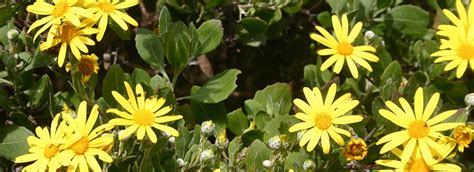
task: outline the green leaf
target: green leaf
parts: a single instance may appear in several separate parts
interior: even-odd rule
[[[159,27],[160,35],[166,35],[170,26],[173,24],[169,11],[166,6],[163,6],[163,8],[161,8],[159,20]]]
[[[236,110],[227,114],[227,127],[230,131],[236,135],[241,135],[245,129],[247,129],[249,125],[248,119],[247,118],[243,112],[240,108]]]
[[[291,109],[292,105],[292,100],[291,91],[289,85],[285,83],[277,83],[272,85],[268,86],[262,90],[256,92],[255,96],[253,100],[257,101],[261,106],[264,110],[266,112],[271,115],[279,115],[288,114]]]
[[[2,26],[6,24],[8,20],[10,20],[17,11],[18,11],[21,4],[19,3],[14,3],[16,4],[12,4],[10,7],[6,7],[0,8],[0,26]]]
[[[125,92],[125,88],[124,83],[125,79],[125,75],[119,65],[113,64],[109,69],[103,81],[102,86],[102,93],[105,101],[112,107],[117,104],[112,94],[112,91],[116,91],[122,94],[122,96]]]
[[[215,49],[220,43],[223,37],[223,29],[222,24],[220,20],[216,20],[212,19],[214,20],[209,20],[203,23],[197,30],[199,37],[199,42],[201,43],[201,47],[198,49],[199,54],[205,54]]]
[[[175,75],[179,75],[183,67],[185,67],[191,57],[191,53],[192,49],[190,48],[192,44],[191,36],[188,32],[187,26],[183,22],[179,22],[170,26],[174,29],[169,29],[164,38],[164,45],[163,45],[166,58],[171,66],[172,66],[174,71],[175,71]]]
[[[160,39],[159,38],[155,33],[147,29],[143,28],[139,28],[137,32],[137,34],[135,38],[136,43],[136,47],[141,58],[150,65],[156,69],[163,70],[164,70],[164,55],[163,46]]]
[[[396,85],[399,85],[401,81],[402,77],[402,69],[398,61],[392,61],[394,62],[390,63],[381,76],[381,81],[380,83],[382,86],[388,84],[392,83]]]
[[[427,30],[428,25],[430,20],[429,13],[421,8],[417,6],[411,5],[401,5],[392,9],[385,17],[385,21],[387,25],[387,28],[392,28],[404,34],[420,37],[424,35]]]
[[[189,96],[183,97],[183,99],[190,99],[198,101],[205,103],[216,103],[226,99],[232,92],[237,86],[236,83],[237,79],[237,75],[241,73],[241,71],[236,69],[229,69],[231,70],[226,70],[220,73],[213,77],[210,81],[203,85],[200,89],[193,93]]]
[[[260,130],[250,130],[242,134],[242,142],[243,146],[247,147],[252,144],[253,141],[258,140],[263,140],[264,132]]]
[[[134,84],[143,84],[148,85],[150,81],[151,78],[148,72],[144,70],[139,68],[135,68],[135,69],[132,74],[132,79],[133,77]]]
[[[238,153],[242,148],[243,147],[242,143],[241,138],[239,135],[238,137],[236,137],[231,141],[230,141],[228,146],[229,158],[229,164],[233,166],[234,164],[235,166],[235,160],[237,159]]]
[[[28,149],[29,147],[27,143],[27,137],[33,135],[33,133],[29,130],[24,127],[14,126],[5,126],[0,129],[0,157],[3,157],[12,161],[17,157],[24,154],[28,153]]]
[[[327,11],[325,11],[318,14],[317,19],[319,23],[321,23],[322,26],[328,28],[328,27],[332,27],[332,25],[331,14]]]
[[[254,18],[248,17],[249,18],[245,18],[239,21],[239,24],[247,31],[251,33],[264,33],[268,28],[268,27],[267,23],[263,20],[258,18]]]
[[[187,151],[187,147],[189,142],[190,142],[192,137],[190,133],[187,128],[183,125],[179,127],[179,137],[176,138],[176,153],[178,158],[184,158],[185,155]]]
[[[246,152],[245,163],[246,167],[246,171],[254,172],[257,169],[264,169],[262,162],[266,160],[270,159],[272,152],[263,142],[259,140],[255,140],[248,148]]]
[[[327,0],[326,2],[328,3],[334,13],[338,14],[340,13],[343,8],[344,10],[344,8],[348,2],[348,0]]]
[[[43,67],[51,64],[54,63],[54,58],[40,51],[40,49],[39,48],[35,50],[35,53],[30,64],[29,65],[25,67],[24,71],[28,71],[32,69],[37,68]]]
[[[36,106],[40,106],[44,101],[48,94],[49,88],[51,85],[50,79],[48,75],[44,74],[38,82],[36,82],[32,88],[26,91],[25,90],[25,94],[29,96],[29,103],[30,101],[32,105]]]

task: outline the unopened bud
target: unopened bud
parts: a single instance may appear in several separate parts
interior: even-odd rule
[[[306,171],[308,171],[314,169],[316,167],[314,161],[309,159],[308,159],[304,161],[303,165],[303,169]]]
[[[369,30],[365,32],[364,37],[368,39],[371,39],[375,37],[376,36],[374,32],[370,30]]]
[[[280,149],[281,147],[281,140],[279,136],[277,135],[278,136],[274,136],[268,140],[268,145],[271,149],[276,150]]]
[[[305,132],[306,131],[302,130],[298,132],[297,133],[297,141],[300,141],[305,133]]]
[[[17,38],[19,34],[18,30],[14,29],[12,29],[7,32],[7,36],[8,40],[12,40]]]
[[[200,155],[200,160],[201,162],[205,162],[210,160],[214,158],[214,154],[213,150],[207,149],[209,150],[204,150]]]
[[[202,123],[201,128],[201,134],[207,136],[208,136],[213,132],[215,128],[215,124],[210,120],[208,121],[206,121]]]
[[[263,163],[262,163],[265,168],[271,168],[273,164],[272,163],[270,160],[264,160]]]
[[[464,100],[465,100],[466,105],[469,106],[469,107],[474,105],[474,93],[470,93],[466,95]]]
[[[223,149],[227,148],[229,141],[226,136],[226,131],[225,129],[220,132],[219,133],[215,142],[215,144],[219,149]]]
[[[175,137],[170,137],[168,140],[169,143],[174,144],[175,142]]]
[[[186,163],[183,159],[179,158],[177,159],[177,163],[179,167],[183,167],[187,165],[187,161]]]

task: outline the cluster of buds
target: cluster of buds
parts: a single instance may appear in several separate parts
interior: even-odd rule
[[[303,165],[303,169],[306,171],[312,171],[315,167],[316,169],[316,165],[314,161],[310,159],[308,159],[304,161]]]

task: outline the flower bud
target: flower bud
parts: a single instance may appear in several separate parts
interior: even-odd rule
[[[213,132],[215,128],[215,124],[210,120],[208,121],[206,121],[202,123],[201,128],[201,134],[205,136],[209,136]]]
[[[220,132],[219,133],[215,142],[215,144],[219,149],[223,149],[227,148],[229,141],[226,136],[226,131],[225,129]]]
[[[364,37],[367,39],[372,39],[376,36],[374,32],[370,30],[369,30],[365,32]]]
[[[306,171],[310,171],[316,167],[316,166],[313,160],[309,159],[308,159],[304,161],[303,165],[303,169]]]
[[[303,136],[306,131],[304,130],[302,130],[298,132],[297,135],[297,141],[299,142],[302,138]]]
[[[187,165],[187,161],[186,163],[183,159],[179,158],[177,159],[177,163],[179,167],[183,167]]]
[[[464,100],[465,100],[466,105],[469,107],[474,105],[474,93],[470,93],[466,95]]]
[[[170,137],[168,140],[169,143],[174,144],[175,142],[175,137]]]
[[[18,30],[14,29],[12,29],[7,32],[7,36],[8,40],[12,40],[17,38],[19,34]]]
[[[263,163],[262,163],[265,168],[271,168],[273,164],[272,163],[270,160],[264,160]]]
[[[207,149],[209,150],[203,150],[205,151],[201,152],[200,157],[199,157],[201,162],[206,162],[214,158],[214,154],[213,150]]]
[[[268,140],[268,145],[271,149],[276,150],[280,149],[281,147],[281,140],[279,136],[277,135],[278,136],[274,136]]]

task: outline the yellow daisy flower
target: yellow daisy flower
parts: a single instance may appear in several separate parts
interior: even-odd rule
[[[444,36],[452,38],[458,36],[465,37],[467,32],[468,32],[470,26],[474,23],[474,4],[472,0],[469,6],[469,9],[473,9],[473,10],[468,10],[466,13],[466,10],[461,0],[456,0],[456,8],[458,15],[459,16],[457,16],[447,9],[443,9],[443,12],[445,15],[454,25],[439,25],[437,34],[441,36]]]
[[[470,126],[463,125],[459,125],[461,126],[456,127],[453,132],[453,138],[455,139],[458,146],[458,150],[459,152],[463,152],[464,150],[464,148],[468,148],[470,143],[472,142],[473,136],[473,131]]]
[[[99,112],[98,109],[98,105],[94,105],[89,115],[87,115],[87,103],[84,101],[80,103],[77,113],[77,117],[72,122],[70,126],[74,131],[65,133],[70,135],[64,144],[65,150],[61,152],[61,156],[65,159],[70,161],[68,172],[69,170],[76,171],[78,168],[81,172],[85,171],[89,171],[89,168],[95,171],[101,171],[101,167],[95,157],[98,154],[99,159],[105,162],[111,162],[113,161],[111,156],[103,150],[103,148],[113,142],[113,135],[100,135],[105,131],[110,130],[113,126],[107,124],[98,126],[94,130],[94,126],[97,120]]]
[[[364,140],[360,138],[351,138],[351,139],[346,146],[344,150],[344,157],[345,157],[347,161],[358,160],[363,160],[367,155],[368,151],[367,146]]]
[[[142,140],[146,134],[153,143],[156,143],[157,137],[152,128],[153,127],[157,129],[168,133],[176,137],[180,135],[177,130],[171,127],[161,124],[164,123],[174,121],[181,119],[182,115],[175,115],[163,116],[172,110],[172,106],[167,106],[163,107],[165,100],[164,98],[157,99],[156,97],[152,97],[145,99],[145,93],[141,85],[137,83],[135,91],[136,97],[128,82],[124,82],[128,96],[128,100],[126,99],[116,91],[112,91],[112,94],[117,101],[126,111],[122,111],[113,108],[107,110],[107,113],[113,113],[121,117],[110,120],[109,123],[113,125],[119,125],[128,126],[119,136],[120,141],[136,131],[137,137],[138,140]]]
[[[58,32],[54,36],[50,41],[48,40],[40,45],[41,52],[58,44],[61,44],[58,56],[58,64],[61,68],[65,60],[68,45],[72,53],[78,60],[81,58],[81,52],[88,53],[88,49],[86,45],[95,45],[95,42],[87,36],[97,33],[97,29],[91,27],[89,22],[85,21],[81,26],[77,27],[68,22],[62,24],[52,28],[52,32]]]
[[[28,154],[22,155],[16,158],[15,161],[17,163],[23,163],[27,162],[36,161],[35,162],[25,167],[22,171],[55,171],[63,165],[66,165],[70,162],[63,160],[59,153],[61,150],[61,146],[64,142],[64,134],[62,130],[58,125],[59,117],[61,115],[57,114],[53,119],[50,130],[47,128],[36,127],[36,136],[29,136],[27,139],[28,145],[30,146]]]
[[[316,26],[316,28],[322,35],[311,33],[310,36],[311,38],[324,45],[329,48],[319,50],[317,53],[322,56],[330,56],[321,66],[321,71],[325,70],[335,63],[333,70],[335,73],[339,74],[344,64],[344,61],[347,61],[347,64],[351,73],[354,78],[358,78],[358,71],[356,63],[371,72],[372,70],[371,65],[366,61],[378,62],[379,58],[375,55],[371,53],[377,50],[373,47],[368,45],[358,46],[351,45],[357,37],[361,30],[363,23],[359,22],[354,26],[353,30],[349,32],[349,25],[348,20],[345,13],[342,17],[342,24],[336,15],[332,15],[332,21],[335,33],[337,40],[326,30],[320,26]]]
[[[408,163],[403,163],[402,161],[392,160],[377,160],[376,163],[383,166],[390,167],[396,169],[393,171],[408,172],[420,172],[441,171],[460,172],[461,168],[455,164],[445,163],[439,163],[446,158],[453,149],[455,145],[453,144],[445,144],[437,151],[431,151],[436,155],[436,159],[432,165],[427,164],[424,159],[420,152],[421,151],[416,151],[416,153],[409,159]],[[400,158],[403,156],[403,152],[399,148],[395,148],[390,151]]]
[[[441,41],[442,45],[440,46],[440,50],[430,55],[438,58],[433,62],[438,63],[446,61],[450,62],[446,66],[444,70],[447,71],[454,70],[452,69],[457,68],[456,73],[456,78],[461,78],[469,65],[471,70],[474,70],[474,51],[471,50],[474,49],[474,31],[472,28],[468,33],[468,37],[458,37],[454,36],[448,40],[442,39]]]
[[[81,73],[82,74],[82,78],[81,82],[83,83],[88,82],[89,79],[92,74],[95,73],[97,74],[99,69],[98,58],[95,54],[90,54],[92,55],[84,55],[80,58],[78,63],[74,66],[77,67],[77,71]],[[69,62],[66,66],[66,71],[70,72],[69,71],[73,68],[73,65],[70,63]]]
[[[300,99],[296,99],[292,102],[303,112],[296,113],[295,117],[303,121],[294,125],[289,128],[289,132],[294,132],[304,130],[304,133],[298,145],[303,146],[308,142],[307,151],[312,151],[321,139],[321,146],[323,149],[324,154],[328,154],[330,149],[330,142],[329,137],[331,137],[335,142],[341,146],[344,146],[344,141],[340,134],[350,137],[351,133],[346,130],[337,127],[334,125],[349,124],[359,122],[364,118],[359,115],[344,115],[359,104],[359,101],[351,99],[351,94],[349,93],[345,94],[334,101],[337,88],[336,84],[332,84],[329,89],[324,102],[320,90],[316,87],[312,90],[306,87],[303,90],[308,103],[307,103]]]
[[[39,15],[46,15],[48,16],[36,21],[32,24],[28,30],[28,33],[37,27],[42,26],[36,33],[34,37],[34,40],[43,32],[55,24],[59,24],[63,21],[69,21],[72,25],[76,26],[80,26],[80,16],[89,18],[93,16],[92,13],[80,7],[74,6],[78,0],[53,0],[54,5],[48,3],[43,1],[37,1],[33,4],[27,7],[27,11]]]
[[[448,37],[448,39],[441,39],[441,43],[439,51],[433,53],[431,56],[436,57],[435,63],[439,63],[445,61],[449,62],[446,66],[444,70],[447,71],[457,68],[456,73],[456,78],[461,78],[469,65],[472,71],[474,71],[474,53],[471,51],[474,47],[474,30],[470,27],[474,22],[474,3],[471,2],[467,13],[461,0],[456,0],[456,7],[459,17],[459,18],[450,11],[446,9],[443,10],[444,14],[448,17],[454,25],[439,25],[438,27],[439,31],[437,33],[438,35]]]
[[[120,2],[117,0],[97,0],[97,2],[89,3],[87,6],[89,11],[95,14],[97,20],[99,20],[98,27],[99,31],[95,38],[99,41],[101,41],[106,30],[109,16],[124,30],[128,30],[128,25],[124,22],[126,22],[136,27],[139,24],[125,12],[124,13],[124,9],[137,5],[139,3],[138,0],[127,0]]]
[[[431,97],[427,104],[426,108],[423,107],[425,106],[423,90],[420,86],[416,91],[414,99],[414,109],[412,109],[407,101],[403,98],[398,99],[402,108],[401,108],[391,101],[384,102],[386,106],[390,110],[382,109],[379,110],[380,115],[397,125],[403,128],[402,131],[395,132],[382,137],[376,144],[378,145],[386,143],[380,150],[380,154],[385,153],[403,144],[406,144],[401,157],[401,162],[406,163],[415,150],[421,151],[421,154],[428,165],[430,165],[434,163],[431,150],[439,150],[440,144],[436,143],[435,139],[445,136],[440,132],[455,128],[462,123],[440,123],[444,120],[456,113],[457,110],[452,110],[441,113],[430,119],[438,103],[440,94],[436,93]]]

